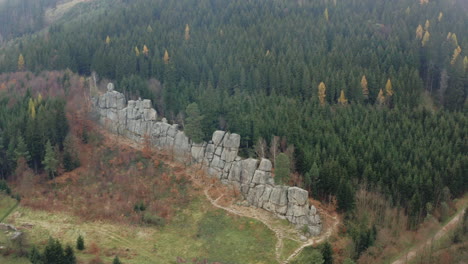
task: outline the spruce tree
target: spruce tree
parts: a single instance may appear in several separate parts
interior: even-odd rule
[[[76,258],[72,247],[68,245],[67,246],[64,253],[64,264],[76,264]]]
[[[85,249],[84,239],[80,234],[77,239],[76,246],[77,249],[80,250],[80,251]]]
[[[56,153],[50,142],[51,141],[47,141],[45,152],[45,156],[43,162],[42,162],[45,168],[45,169],[48,173],[49,177],[53,179],[55,176],[59,163],[57,158]]]
[[[46,247],[43,254],[43,258],[45,263],[64,263],[64,252],[61,243],[57,240],[50,238]]]
[[[112,264],[122,264],[122,263],[119,258],[120,257],[116,256],[115,257],[113,260]]]
[[[41,254],[40,253],[38,249],[34,246],[33,247],[30,253],[29,254],[29,260],[30,260],[32,264],[41,264],[43,263]]]
[[[201,116],[198,106],[196,103],[192,103],[187,106],[186,111],[187,116],[184,131],[188,137],[192,139],[193,142],[197,143],[201,143],[203,140],[203,135],[202,126],[203,116]]]
[[[26,144],[22,136],[20,134],[17,139],[17,145],[15,151],[15,160],[17,160],[21,157],[25,159],[26,161],[30,161],[31,159],[31,157]]]
[[[354,192],[350,182],[346,179],[342,179],[339,185],[337,197],[338,207],[338,209],[342,211],[343,212],[347,212],[353,209],[354,207]]]
[[[276,164],[275,171],[275,182],[279,184],[285,184],[289,181],[290,169],[290,161],[288,156],[284,153],[280,153],[277,157],[275,164]]]
[[[321,247],[321,253],[323,257],[324,263],[325,264],[333,264],[333,251],[330,243],[327,240]]]

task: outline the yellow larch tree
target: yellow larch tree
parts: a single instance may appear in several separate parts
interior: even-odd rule
[[[25,62],[24,58],[22,54],[20,54],[18,60],[18,69],[19,71],[23,71],[25,67]]]
[[[342,105],[346,105],[348,103],[348,99],[345,96],[345,94],[343,90],[341,90],[340,96],[338,100],[338,103]]]
[[[391,80],[389,79],[388,79],[385,87],[386,95],[388,96],[392,96],[394,93],[392,86]]]
[[[0,91],[4,90],[8,89],[7,88],[5,84],[6,83],[2,83],[0,86]]]
[[[30,98],[28,104],[28,108],[30,115],[31,118],[34,119],[35,119],[36,114],[35,105],[35,104],[32,98]]]
[[[138,57],[140,54],[140,52],[137,46],[135,46],[135,50],[134,48],[136,56]]]
[[[110,37],[108,36],[107,36],[105,41],[106,45],[109,45],[111,41]]]
[[[416,38],[420,40],[423,38],[424,30],[420,24],[419,24],[416,30]]]
[[[267,50],[265,56],[269,56],[270,54],[270,50]]]
[[[163,59],[165,64],[168,64],[170,59],[169,54],[167,50],[166,48]]]
[[[328,8],[326,8],[324,12],[324,16],[326,21],[329,21],[329,17]]]
[[[318,87],[318,97],[321,105],[324,105],[325,104],[326,94],[326,87],[324,83],[325,82],[321,82]]]
[[[430,37],[430,35],[429,31],[426,31],[423,37],[422,42],[421,42],[423,47],[426,46],[429,41]]]
[[[450,37],[450,38],[452,42],[455,46],[459,46],[458,43],[457,35],[454,33],[452,33]]]
[[[368,99],[369,93],[368,87],[368,83],[365,75],[363,75],[361,80],[361,84],[362,92],[365,98]]]
[[[145,44],[143,47],[142,53],[146,56],[150,55],[149,54],[149,50]]]
[[[468,57],[466,56],[465,55],[463,62],[465,72],[466,71],[468,70]]]
[[[188,24],[186,24],[185,31],[185,39],[187,42],[190,38],[190,28]]]
[[[443,12],[440,12],[438,18],[438,20],[440,23],[443,17]]]
[[[385,102],[385,97],[382,89],[381,88],[378,94],[377,100],[378,104],[383,105]]]
[[[426,20],[424,28],[427,32],[430,26],[430,21],[428,20]]]
[[[460,46],[456,46],[458,47],[454,49],[454,52],[452,57],[451,64],[454,65],[456,61],[462,50],[461,50]]]
[[[147,30],[148,33],[152,33],[153,31],[152,27],[150,26],[152,25],[148,25]]]

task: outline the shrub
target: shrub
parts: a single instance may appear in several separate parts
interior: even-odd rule
[[[146,207],[142,201],[140,202],[135,204],[134,207],[134,211],[137,212],[145,211],[146,209]]]
[[[82,236],[80,234],[79,237],[77,239],[76,248],[81,251],[82,250],[86,249],[85,248],[84,244],[84,240]]]
[[[0,192],[2,192],[2,191],[6,193],[7,195],[11,195],[11,190],[6,181],[4,180],[0,180]]]
[[[115,264],[122,264],[122,263],[119,258],[120,257],[116,256],[115,257],[112,263]]]
[[[165,219],[157,215],[146,212],[142,217],[142,221],[147,224],[159,226],[164,226],[165,224]]]

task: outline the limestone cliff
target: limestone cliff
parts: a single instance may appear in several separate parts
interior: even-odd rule
[[[270,211],[279,217],[286,219],[300,228],[307,226],[311,235],[318,235],[322,228],[321,220],[315,207],[309,204],[307,191],[297,187],[275,185],[272,175],[272,163],[267,159],[244,159],[238,156],[240,141],[240,135],[223,131],[214,131],[211,141],[198,144],[192,143],[190,139],[179,129],[177,124],[169,125],[164,117],[159,122],[157,113],[152,107],[150,100],[130,100],[127,105],[123,94],[116,91],[110,82],[107,93],[93,99],[93,111],[98,114],[100,123],[113,132],[139,142],[143,142],[147,137],[153,146],[172,151],[177,159],[186,162],[200,163],[205,166],[209,175],[219,178],[223,183],[236,185],[240,190],[243,196],[250,205]]]

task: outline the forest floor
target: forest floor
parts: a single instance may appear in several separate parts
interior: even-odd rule
[[[419,255],[423,253],[426,249],[431,247],[433,244],[447,235],[457,227],[464,214],[468,200],[466,196],[458,203],[461,204],[461,209],[453,216],[451,220],[444,225],[432,236],[426,240],[417,245],[402,255],[396,260],[391,263],[393,264],[404,264],[409,263]]]

